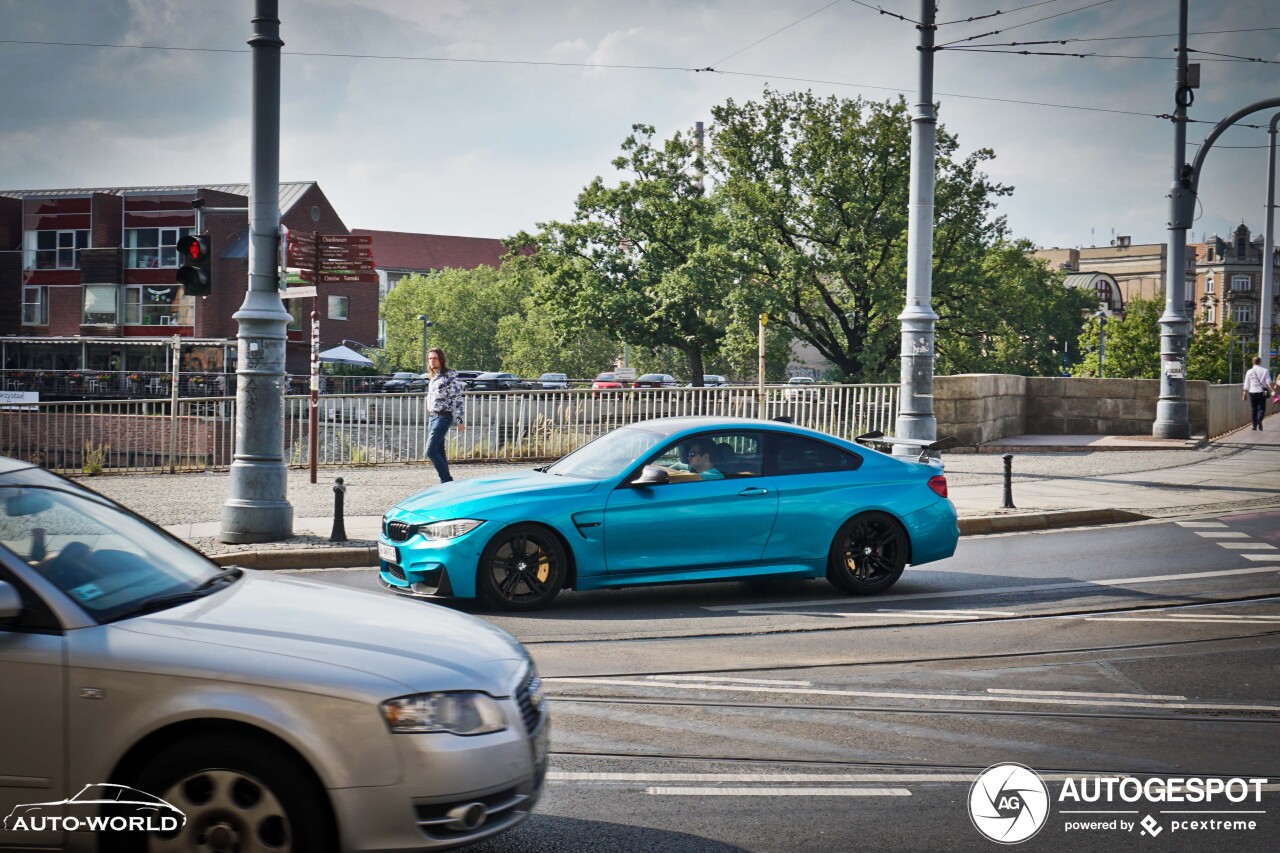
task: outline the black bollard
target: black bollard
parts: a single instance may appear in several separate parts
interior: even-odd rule
[[[343,478],[338,477],[333,488],[335,496],[335,504],[333,525],[330,540],[334,542],[347,541],[343,513],[345,487]]]
[[[1016,508],[1014,505],[1012,495],[1012,468],[1013,454],[1004,454],[1002,457],[1004,464],[1004,493],[1003,508],[1010,509]]]

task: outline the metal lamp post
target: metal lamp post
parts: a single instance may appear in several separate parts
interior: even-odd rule
[[[429,371],[428,354],[428,330],[433,324],[425,314],[418,314],[417,319],[423,323],[423,341],[422,339],[423,371],[425,372]]]

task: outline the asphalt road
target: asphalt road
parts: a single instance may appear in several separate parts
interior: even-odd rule
[[[1039,833],[1017,846],[1030,850],[1275,850],[1280,804],[1280,511],[1109,527],[963,539],[954,559],[908,571],[890,594],[874,598],[844,598],[823,582],[673,586],[563,595],[546,611],[516,617],[460,606],[511,631],[530,648],[546,681],[553,725],[550,783],[535,816],[516,830],[472,849],[486,853],[557,850],[677,851],[990,850],[1000,847],[977,829],[1015,833],[1037,819],[1034,791],[1022,803],[993,795],[977,823],[970,816],[971,786],[986,767],[1015,761],[1037,771],[1045,786]],[[1208,802],[1062,798],[1073,787],[1131,776],[1156,792],[1167,778],[1261,779],[1250,796],[1233,803],[1223,792]],[[376,587],[372,570],[312,572],[311,579],[360,587]]]

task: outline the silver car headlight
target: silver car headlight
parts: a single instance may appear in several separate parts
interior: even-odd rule
[[[482,524],[482,520],[466,519],[456,519],[418,525],[417,530],[424,538],[434,540],[455,538],[469,532]]]
[[[391,731],[395,733],[416,733],[447,732],[460,735],[477,735],[501,731],[507,728],[507,721],[499,704],[487,694],[476,692],[448,692],[444,693],[426,693],[396,698],[381,703],[380,709]]]

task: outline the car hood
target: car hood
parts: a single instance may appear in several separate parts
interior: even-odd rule
[[[518,493],[522,499],[557,497],[586,493],[597,487],[598,481],[573,479],[535,471],[493,476],[452,482],[431,487],[401,501],[387,513],[388,517],[394,517],[402,513],[408,513],[423,521],[442,520],[459,517],[471,507],[484,507],[491,498]]]
[[[344,669],[395,682],[411,691],[477,689],[499,696],[509,695],[511,683],[528,657],[517,641],[504,631],[478,619],[441,606],[369,592],[246,570],[244,576],[229,588],[179,607],[118,622],[111,626],[131,633],[216,647],[208,657],[226,664],[226,647],[253,654],[236,656],[248,681],[275,672],[280,663],[264,664],[262,655],[285,658],[285,671],[303,669],[310,672]],[[178,663],[196,667],[204,656],[185,643],[165,643]],[[300,667],[302,661],[320,665]]]

